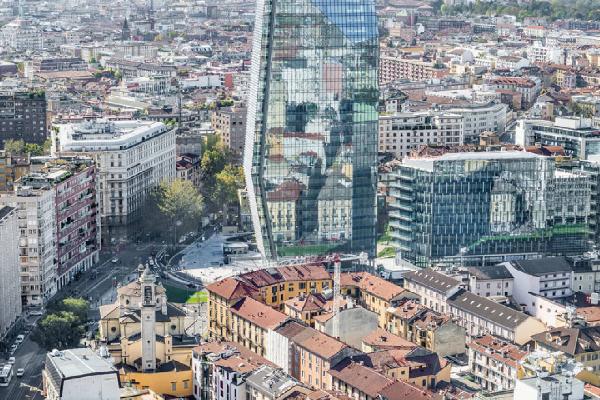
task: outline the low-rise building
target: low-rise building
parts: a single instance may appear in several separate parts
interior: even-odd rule
[[[443,313],[448,312],[446,300],[460,289],[460,282],[437,271],[430,269],[424,269],[416,271],[410,271],[404,274],[404,287],[409,290],[417,294],[420,298],[423,305],[435,311]]]
[[[257,370],[263,365],[274,366],[271,362],[237,343],[231,342],[212,341],[199,345],[193,349],[192,367],[193,375],[193,395],[196,400],[246,400],[246,378],[253,372]]]
[[[332,386],[331,376],[326,372],[346,357],[359,354],[359,351],[328,335],[294,321],[290,321],[268,334],[266,344],[268,352],[266,358],[280,367],[287,373],[307,385],[318,389],[331,390]]]
[[[490,334],[522,346],[530,340],[532,336],[545,330],[546,326],[537,319],[486,298],[461,290],[448,299],[448,311],[460,326],[465,328],[468,336],[475,337]]]
[[[366,272],[360,272],[358,273],[345,273],[341,275],[341,289],[342,293],[357,299],[358,303],[368,310],[372,311],[378,315],[379,327],[386,328],[386,322],[387,308],[395,306],[405,299],[417,299],[418,295],[404,288],[379,277]]]
[[[442,78],[450,72],[443,66],[428,62],[410,59],[405,59],[398,57],[389,57],[385,56],[381,57],[379,70],[380,74],[379,79],[382,84],[384,84],[403,79],[414,81],[427,81],[433,79]]]
[[[246,378],[246,391],[247,395],[246,399],[261,400],[282,400],[289,397],[292,398],[295,396],[304,397],[311,391],[295,379],[286,374],[280,369],[273,368],[267,365],[262,365],[259,369],[255,371]]]
[[[502,264],[510,273],[514,278],[513,298],[524,307],[524,309],[532,315],[536,315],[539,309],[534,308],[534,301],[533,297],[537,295],[545,297],[549,299],[555,299],[567,297],[571,295],[572,268],[568,261],[563,257],[548,257],[538,259],[509,261]]]
[[[230,307],[231,316],[230,320],[231,324],[229,328],[232,334],[232,341],[242,345],[262,356],[266,356],[267,334],[276,329],[290,317],[250,297],[245,297]]]
[[[512,275],[504,265],[500,264],[501,265],[473,267],[468,268],[469,278],[469,291],[479,296],[486,297],[506,298],[512,296],[514,279]]]
[[[482,389],[491,392],[495,392],[513,390],[517,375],[518,365],[519,361],[525,357],[527,353],[514,344],[502,340],[490,335],[487,335],[480,338],[477,338],[467,344],[469,351],[469,371],[474,376],[477,383],[481,385]]]
[[[458,325],[451,319],[449,315],[436,312],[414,301],[406,301],[398,306],[388,309],[386,329],[390,332],[397,335],[444,357],[450,355],[463,354],[465,350],[466,333],[464,328]]]
[[[46,355],[45,365],[42,375],[45,398],[51,400],[81,400],[120,399],[118,370],[106,359],[101,357],[88,348],[80,348],[62,351],[54,350]]]
[[[213,112],[211,116],[211,126],[219,138],[224,147],[234,152],[240,156],[243,152],[245,139],[246,107],[228,107],[219,109]]]
[[[578,362],[596,374],[600,372],[600,326],[566,327],[555,328],[532,336],[532,340],[535,342],[536,348],[549,352],[562,352],[567,356]]]

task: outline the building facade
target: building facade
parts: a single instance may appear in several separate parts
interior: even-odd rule
[[[33,143],[42,144],[48,137],[46,112],[47,108],[46,96],[44,91],[39,90],[35,91],[6,91],[0,92],[0,142],[4,143],[8,139],[18,140],[22,140],[28,143]]]
[[[331,2],[291,2],[287,0],[261,0],[257,5],[244,161],[248,191],[259,250],[268,257],[328,252],[338,249],[375,254],[375,223],[378,79],[378,34],[374,2],[353,0],[341,8]],[[287,210],[275,207],[271,194],[290,181],[302,184],[295,202],[294,218],[285,218],[286,224],[275,224]],[[317,203],[324,198],[345,202],[344,213],[332,215],[319,215]],[[332,220],[336,229],[321,230],[319,225]]]
[[[409,155],[411,151],[416,150],[425,145],[457,146],[464,144],[464,136],[463,117],[457,114],[448,113],[421,112],[417,113],[398,113],[391,115],[381,115],[379,119],[379,141],[378,146],[379,152],[385,152],[394,153],[396,157],[401,158]]]
[[[587,241],[591,192],[589,182],[586,176],[556,171],[554,160],[523,152],[476,152],[446,154],[438,157],[405,159],[397,170],[395,182],[390,183],[390,194],[393,198],[390,214],[390,225],[393,242],[403,258],[418,265],[426,266],[432,263],[500,262],[509,256],[529,257],[535,255],[566,255],[584,252],[589,245]]]
[[[169,182],[176,178],[176,154],[175,131],[160,122],[134,120],[111,122],[104,120],[96,120],[78,124],[57,125],[53,133],[53,153],[64,155],[80,155],[85,154],[93,157],[98,169],[99,191],[100,197],[99,204],[104,232],[113,227],[123,227],[140,219],[146,199],[151,191],[164,181]],[[111,230],[112,237],[118,234],[116,230]]]
[[[18,227],[17,212],[14,208],[6,206],[0,206],[0,277],[0,294],[3,300],[0,306],[0,341],[4,340],[5,336],[11,329],[21,314],[22,310],[19,259],[19,234]]]
[[[221,143],[228,149],[239,155],[243,154],[245,135],[246,130],[245,126],[246,120],[246,107],[229,107],[214,111],[211,115],[211,126],[212,128],[220,139]]]

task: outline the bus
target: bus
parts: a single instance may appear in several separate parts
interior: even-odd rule
[[[9,384],[13,376],[13,365],[9,364],[5,364],[0,371],[0,387],[7,387]]]

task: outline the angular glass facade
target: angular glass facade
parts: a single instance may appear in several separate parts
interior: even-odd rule
[[[251,85],[248,102],[248,119],[244,164],[250,204],[258,247],[269,258],[310,254],[324,254],[336,251],[368,252],[372,256],[375,250],[378,74],[378,37],[374,0],[258,0],[254,34]]]
[[[495,262],[518,257],[530,257],[538,255],[579,254],[587,249],[588,243],[591,188],[587,174],[555,170],[554,160],[522,152],[448,153],[442,157],[405,160],[396,173],[396,179],[390,186],[390,195],[394,198],[390,212],[390,229],[395,245],[403,258],[422,266],[438,263],[458,262],[462,260]]]

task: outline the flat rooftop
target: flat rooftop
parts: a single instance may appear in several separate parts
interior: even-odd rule
[[[59,372],[63,379],[76,377],[93,374],[116,373],[116,368],[106,360],[102,358],[89,348],[78,348],[57,352],[56,354],[48,353],[47,358],[54,366],[56,371]]]

